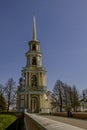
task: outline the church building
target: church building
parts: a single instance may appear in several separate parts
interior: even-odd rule
[[[32,40],[28,42],[29,48],[25,55],[26,57],[26,64],[24,68],[23,66],[22,73],[22,78],[20,78],[19,83],[17,94],[17,104],[16,106],[18,111],[24,111],[26,109],[28,112],[33,113],[49,113],[50,111],[51,106],[50,101],[50,95],[48,91],[47,92],[46,77],[46,72],[47,72],[45,68],[43,67],[42,62],[42,54],[40,50],[40,42],[37,40],[36,35],[36,25],[35,18],[34,16],[33,23],[33,27]]]

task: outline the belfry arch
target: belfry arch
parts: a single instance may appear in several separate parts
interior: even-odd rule
[[[37,65],[37,60],[35,56],[32,58],[32,65]]]

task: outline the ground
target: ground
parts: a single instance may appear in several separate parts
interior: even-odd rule
[[[86,130],[87,130],[87,120],[83,120],[79,119],[69,118],[56,116],[44,116],[47,118],[61,122],[75,126],[82,128]]]
[[[12,115],[0,114],[0,130],[5,130],[10,124],[16,120],[16,117]]]

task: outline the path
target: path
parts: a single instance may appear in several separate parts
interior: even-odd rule
[[[83,120],[79,119],[69,118],[57,116],[44,116],[44,117],[54,120],[68,124],[79,127],[79,128],[83,128],[83,129],[87,130],[87,120]]]

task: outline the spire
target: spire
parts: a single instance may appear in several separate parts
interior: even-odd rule
[[[33,29],[32,40],[34,40],[35,42],[36,38],[36,26],[35,15],[33,18]]]

